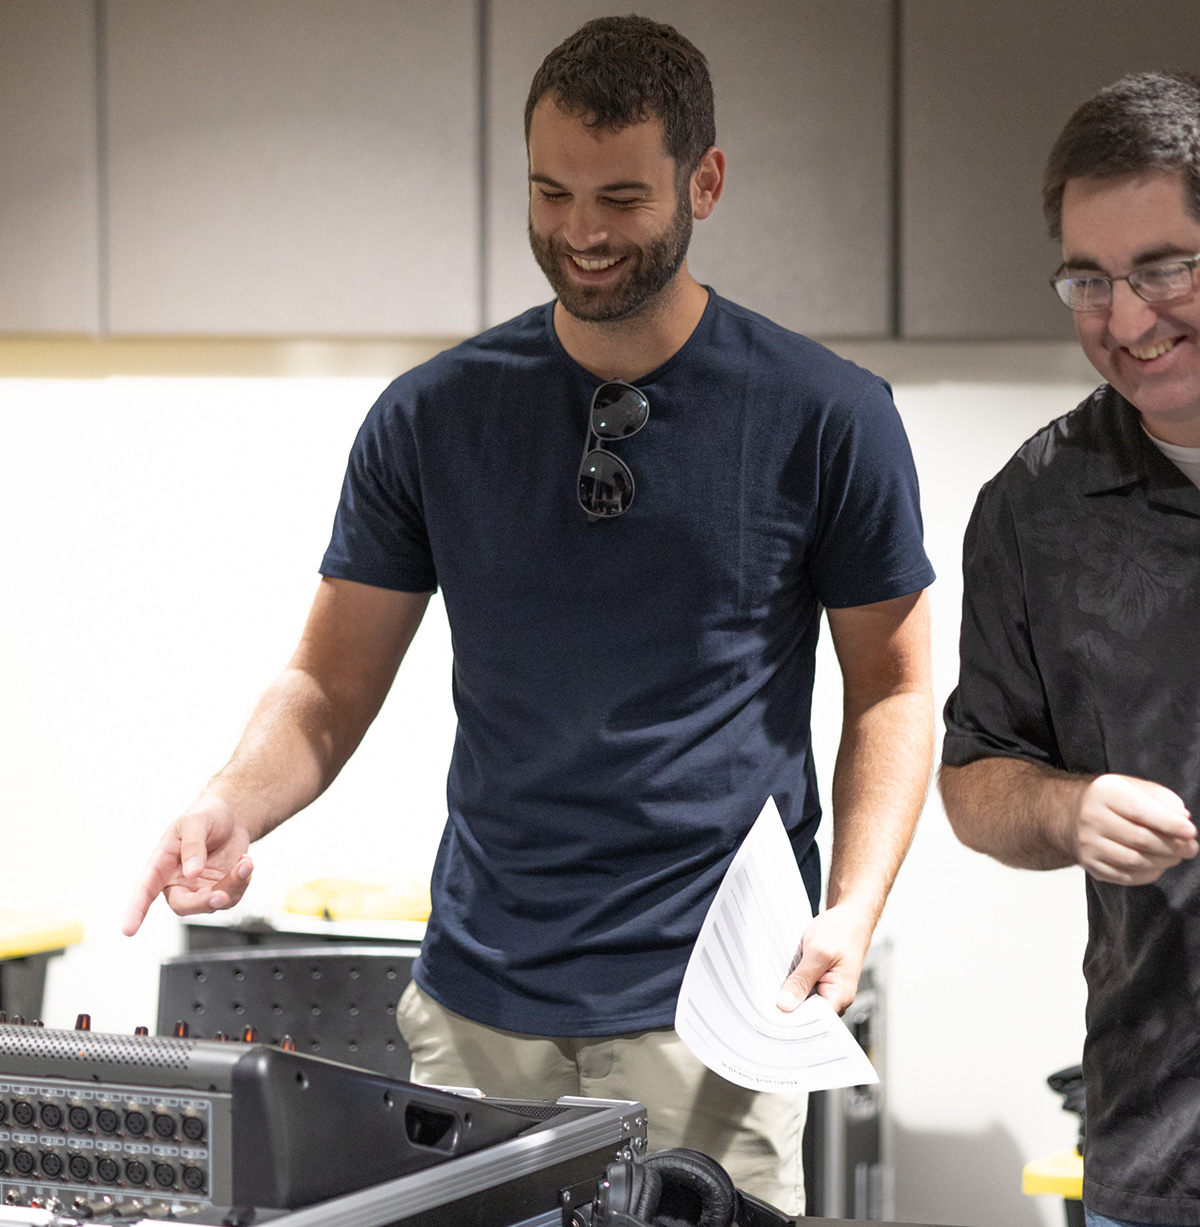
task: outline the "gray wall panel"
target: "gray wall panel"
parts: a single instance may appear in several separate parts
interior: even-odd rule
[[[0,6],[0,331],[90,333],[98,329],[94,11],[88,0],[5,0]]]
[[[890,6],[875,0],[844,0],[836,5],[818,0],[749,0],[732,8],[722,0],[652,0],[636,7],[640,13],[675,24],[709,58],[716,93],[717,137],[729,160],[727,187],[714,215],[696,228],[690,263],[693,273],[724,294],[791,327],[821,336],[886,336],[890,325],[891,111]],[[613,9],[590,0],[491,0],[488,98],[488,317],[494,323],[551,296],[547,285],[528,251],[526,237],[527,181],[522,119],[528,85],[544,54],[587,19]]]
[[[1092,93],[1128,72],[1165,67],[1200,70],[1200,5],[1193,0],[1009,0],[1002,4],[967,3],[963,0],[905,0],[902,48],[902,334],[914,338],[1060,338],[1074,335],[1069,317],[1045,283],[1059,261],[1059,249],[1047,238],[1041,212],[1040,183],[1046,154],[1071,112]]]
[[[241,334],[376,334],[441,335],[474,331],[479,316],[477,27],[475,0],[255,0],[109,0],[111,322],[114,333]]]

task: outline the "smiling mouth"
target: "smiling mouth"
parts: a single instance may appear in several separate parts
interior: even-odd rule
[[[1151,361],[1170,351],[1178,342],[1180,338],[1175,337],[1162,340],[1152,345],[1137,347],[1132,346],[1126,347],[1130,354],[1141,361]]]
[[[571,254],[570,258],[575,265],[582,270],[590,272],[597,272],[602,271],[620,262],[623,257],[592,258],[581,257]]]

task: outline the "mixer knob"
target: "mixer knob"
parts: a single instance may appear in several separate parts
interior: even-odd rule
[[[149,1029],[145,1026],[136,1026],[134,1032],[134,1036],[149,1036]]]
[[[24,1017],[19,1015],[15,1015],[11,1020],[14,1025],[24,1025],[25,1021]]]
[[[178,1038],[186,1038],[190,1036],[190,1029],[189,1025],[186,1021],[180,1020],[175,1023],[173,1035]]]
[[[243,1031],[241,1038],[243,1042],[249,1043],[257,1041],[257,1029],[253,1026],[247,1026]]]
[[[294,1038],[286,1034],[279,1040],[279,1046],[286,1051],[296,1051],[296,1044]]]
[[[84,1013],[78,1013],[74,1030],[88,1032],[91,1030],[91,1018],[90,1014]]]
[[[220,1042],[227,1042],[228,1037],[224,1031],[218,1031],[214,1033],[213,1040]]]

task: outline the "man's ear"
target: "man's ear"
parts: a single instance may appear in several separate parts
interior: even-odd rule
[[[725,155],[719,147],[712,146],[705,153],[690,180],[690,193],[693,217],[698,220],[703,220],[711,214],[722,192],[725,179]]]

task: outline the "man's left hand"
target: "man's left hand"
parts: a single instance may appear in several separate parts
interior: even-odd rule
[[[800,946],[800,961],[784,982],[776,999],[776,1005],[784,1012],[792,1012],[814,991],[827,999],[839,1015],[853,1002],[871,934],[871,927],[857,911],[847,904],[831,906],[814,918],[803,934]]]

